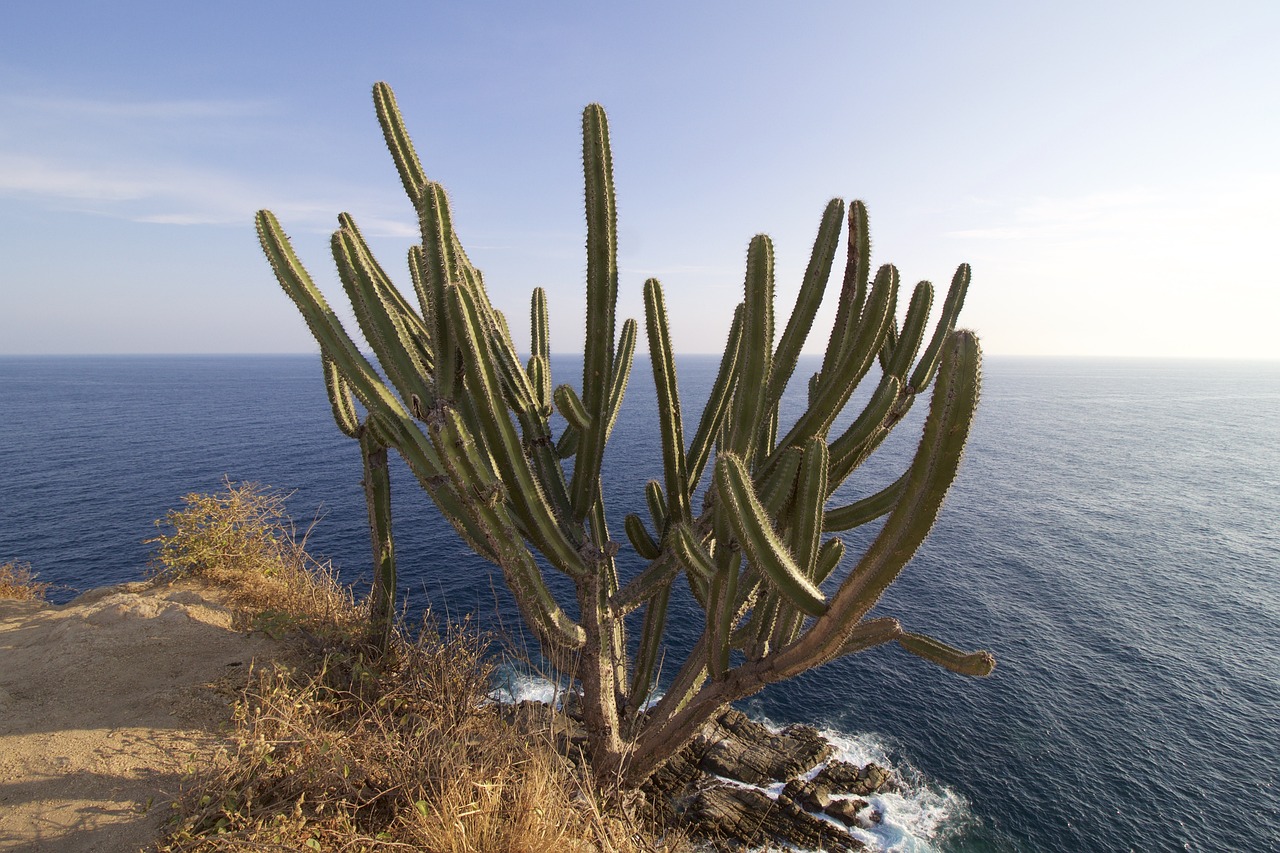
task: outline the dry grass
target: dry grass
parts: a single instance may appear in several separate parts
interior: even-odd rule
[[[183,498],[184,506],[156,522],[164,532],[146,542],[157,548],[152,561],[153,579],[159,583],[184,578],[199,578],[223,588],[232,604],[250,622],[245,625],[278,638],[296,629],[333,640],[352,640],[367,630],[367,604],[356,602],[350,589],[339,583],[331,565],[316,559],[306,551],[306,535],[299,536],[286,510],[287,495],[253,484],[227,483],[225,492],[216,495],[190,494]]]
[[[33,573],[29,564],[17,561],[10,561],[0,565],[0,599],[28,601],[43,601],[52,584],[36,581],[37,574]]]
[[[172,532],[157,538],[159,577],[199,576],[227,587],[250,619],[260,623],[265,613],[283,630],[295,629],[314,639],[307,665],[258,672],[237,707],[229,745],[215,764],[196,775],[176,811],[172,830],[162,851],[280,850],[371,851],[389,850],[464,851],[620,851],[675,850],[681,842],[657,842],[623,816],[606,814],[575,766],[554,752],[550,731],[516,727],[489,699],[491,669],[488,642],[467,626],[425,623],[414,640],[397,631],[387,655],[375,659],[363,636],[365,611],[323,565],[306,555],[283,511],[283,498],[253,486],[229,486],[227,495],[186,497],[186,508],[165,519]]]

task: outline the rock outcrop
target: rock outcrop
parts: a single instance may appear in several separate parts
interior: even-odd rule
[[[643,790],[657,818],[677,824],[693,838],[730,848],[757,847],[775,842],[805,849],[848,851],[861,849],[863,845],[841,827],[872,826],[882,818],[863,797],[896,789],[897,782],[889,771],[873,763],[862,767],[831,759],[835,749],[813,728],[796,724],[776,733],[731,708],[709,723],[693,742],[652,776]],[[776,798],[760,789],[781,785]]]

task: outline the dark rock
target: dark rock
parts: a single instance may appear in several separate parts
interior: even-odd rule
[[[857,798],[848,800],[837,800],[831,803],[824,809],[825,813],[841,822],[847,826],[861,825],[858,813],[869,806],[867,801]]]
[[[805,809],[811,812],[822,812],[833,803],[830,791],[824,786],[798,779],[793,779],[787,783],[782,792],[783,795],[798,803]]]
[[[754,847],[774,842],[786,843],[805,849],[823,848],[830,853],[842,853],[864,849],[860,842],[828,823],[805,812],[796,802],[785,796],[775,801],[758,790],[721,784],[716,784],[699,792],[689,802],[683,816],[684,825],[697,836]]]
[[[793,725],[776,734],[733,709],[727,709],[694,740],[693,748],[701,753],[699,766],[708,773],[760,786],[772,781],[786,781],[806,772],[831,756],[835,749],[810,726]]]
[[[831,761],[813,779],[814,783],[828,787],[834,794],[850,794],[859,796],[896,791],[898,786],[891,773],[873,762],[861,768],[843,761]]]
[[[552,707],[545,703],[533,700],[524,700],[517,704],[504,706],[502,712],[507,721],[528,736],[543,738],[549,737],[559,755],[576,765],[584,761],[588,742],[586,729],[582,723],[555,711]]]
[[[575,691],[568,691],[561,697],[561,713],[573,720],[580,723],[584,721],[581,695]]]
[[[643,785],[642,790],[649,804],[652,816],[663,822],[670,822],[674,816],[677,805],[708,780],[707,776],[698,766],[698,758],[690,749],[685,749],[659,767]]]

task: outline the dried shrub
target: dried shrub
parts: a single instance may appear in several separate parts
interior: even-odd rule
[[[452,626],[441,633],[428,624],[413,643],[397,634],[393,662],[378,673],[331,652],[318,671],[306,674],[278,669],[260,674],[237,709],[232,745],[185,799],[183,813],[166,850],[181,851],[272,849],[482,851],[610,850],[625,851],[672,849],[650,839],[628,819],[603,813],[576,767],[551,749],[549,733],[515,727],[489,697],[491,672],[486,641],[465,626]]]
[[[32,571],[29,563],[16,561],[10,561],[0,565],[0,599],[27,601],[43,601],[53,584],[36,581],[37,574]]]
[[[368,621],[367,605],[356,601],[350,589],[339,583],[332,566],[313,557],[306,549],[306,534],[299,536],[286,508],[287,495],[256,484],[227,482],[225,492],[218,494],[189,494],[183,498],[183,509],[172,510],[155,523],[164,532],[146,542],[157,547],[151,563],[155,582],[167,582],[183,578],[199,578],[223,589],[230,601],[254,627],[278,638],[294,628],[353,637],[366,633]]]

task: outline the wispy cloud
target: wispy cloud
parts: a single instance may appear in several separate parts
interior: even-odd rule
[[[143,198],[155,192],[155,181],[126,176],[113,172],[100,172],[59,163],[35,156],[0,152],[0,194],[98,201],[128,201]]]
[[[244,225],[256,209],[266,206],[289,218],[294,230],[332,230],[335,213],[353,206],[376,213],[363,217],[362,226],[370,236],[404,237],[417,233],[412,217],[397,218],[387,200],[362,188],[326,178],[322,196],[286,168],[267,170],[244,159],[245,140],[280,132],[262,117],[273,112],[265,101],[199,100],[117,101],[11,95],[0,97],[0,197],[55,210],[68,210],[141,222],[177,225]],[[208,144],[211,138],[229,140],[222,149]],[[375,215],[385,203],[388,214]]]
[[[0,152],[0,195],[41,203],[51,208],[97,214],[141,222],[181,225],[243,225],[254,211],[270,200],[279,213],[289,212],[300,226],[330,228],[338,206],[317,201],[291,200],[240,175],[198,169],[178,164],[160,164],[150,167],[128,164],[77,166],[54,159]]]
[[[1207,237],[1229,228],[1251,228],[1259,222],[1276,221],[1274,199],[1280,188],[1280,174],[1253,174],[1176,189],[1130,188],[1070,197],[1038,198],[1009,205],[994,223],[979,228],[951,231],[948,236],[972,240],[1059,242],[1087,240],[1124,240],[1177,235],[1178,239],[1198,232]]]
[[[0,110],[66,118],[99,120],[126,119],[134,120],[145,119],[164,121],[200,119],[225,119],[265,115],[274,108],[266,100],[112,100],[22,95],[2,95],[0,99]]]

